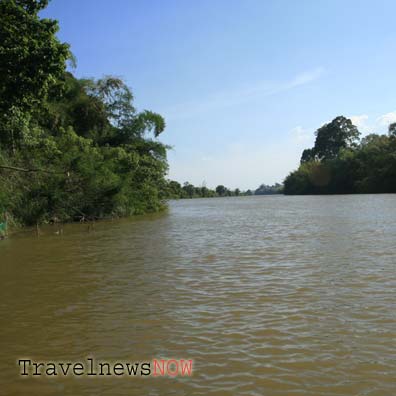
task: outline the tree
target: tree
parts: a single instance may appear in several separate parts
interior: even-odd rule
[[[223,185],[218,185],[215,190],[216,190],[216,192],[219,196],[223,196],[225,195],[227,190],[225,186]]]
[[[370,134],[361,139],[360,144],[357,146],[357,130],[350,121],[338,116],[335,120],[319,129],[317,133],[317,141],[313,149],[305,150],[303,156],[306,160],[302,161],[298,169],[287,176],[284,182],[284,194],[335,194],[364,193],[396,193],[396,139],[394,138],[396,130],[396,123],[389,126],[389,135]],[[315,153],[314,161],[308,159],[311,152]]]
[[[78,110],[86,118],[96,110],[97,112],[97,120],[101,119],[104,112],[107,121],[112,128],[104,130],[104,134],[100,138],[102,144],[107,143],[111,145],[129,144],[137,139],[143,139],[147,132],[152,132],[156,138],[164,131],[166,125],[163,116],[148,110],[137,112],[133,104],[133,96],[132,92],[122,79],[111,76],[106,76],[105,78],[97,80],[93,79],[85,79],[80,81],[85,95],[81,96],[82,101],[78,102]]]
[[[0,0],[0,209],[6,209],[14,223],[28,225],[51,221],[54,217],[64,222],[80,218],[90,219],[111,216],[123,216],[158,211],[164,207],[164,200],[173,188],[180,195],[181,186],[177,184],[168,185],[165,176],[168,168],[166,156],[168,147],[156,139],[165,127],[165,121],[159,114],[146,110],[138,113],[134,107],[132,91],[122,80],[112,77],[79,80],[65,70],[65,62],[69,54],[68,46],[56,40],[57,22],[39,18],[38,13],[48,2],[44,0]]]
[[[390,123],[388,131],[390,137],[391,136],[396,137],[396,122],[391,124]]]
[[[315,151],[312,147],[311,149],[305,149],[302,154],[300,162],[301,164],[307,162],[311,161],[315,159]]]
[[[181,198],[182,194],[182,189],[181,184],[176,181],[170,180],[168,180],[167,195],[170,198]]]
[[[33,108],[44,101],[51,89],[57,85],[64,73],[66,65],[66,61],[70,56],[69,45],[59,42],[56,36],[58,25],[57,21],[39,18],[38,12],[47,5],[48,1],[44,0],[1,0],[0,5],[0,108],[1,113],[6,113],[14,106],[24,110]]]
[[[0,0],[0,7],[0,144],[14,155],[18,147],[25,141],[33,141],[39,133],[34,113],[42,113],[45,109],[44,104],[47,98],[57,91],[62,84],[61,80],[66,68],[66,60],[71,56],[67,44],[60,43],[56,36],[58,25],[56,21],[48,19],[40,19],[37,13],[49,3],[45,0]]]
[[[259,188],[255,190],[254,194],[257,195],[265,195],[280,194],[282,190],[282,185],[278,184],[280,183],[275,183],[275,185],[271,185],[273,186],[263,184],[259,186]]]
[[[194,185],[190,184],[189,182],[185,182],[183,185],[183,190],[185,194],[185,196],[189,198],[193,198],[195,190],[195,189]]]
[[[371,146],[376,145],[385,137],[386,139],[386,136],[382,135],[378,135],[373,133],[371,134],[369,134],[362,138],[360,144],[360,148],[364,148],[367,146]]]
[[[338,116],[329,123],[324,125],[315,132],[316,136],[315,145],[312,152],[321,160],[326,159],[331,159],[337,157],[342,148],[347,148],[356,147],[359,140],[360,133],[355,125],[354,126],[351,120],[346,118],[343,116]]]

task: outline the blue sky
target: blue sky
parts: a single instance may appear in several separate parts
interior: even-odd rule
[[[288,173],[297,167],[302,150],[313,145],[315,129],[338,115],[350,116],[363,133],[385,132],[388,123],[396,120],[396,26],[394,22],[396,2],[392,0],[365,1],[313,0],[216,0],[184,1],[164,0],[53,0],[41,15],[58,19],[60,24],[59,38],[69,43],[77,60],[76,74],[80,77],[99,77],[110,74],[124,78],[133,91],[138,109],[150,109],[165,116],[167,127],[160,140],[174,147],[169,153],[170,179],[211,187],[222,183],[230,188],[255,188],[262,183],[281,182]]]

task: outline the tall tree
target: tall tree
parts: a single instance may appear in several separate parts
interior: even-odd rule
[[[58,83],[59,79],[64,73],[66,65],[65,63],[70,54],[68,45],[60,42],[55,35],[58,30],[58,21],[47,19],[41,19],[37,13],[46,6],[49,1],[43,0],[0,0],[0,111],[4,113],[14,106],[23,109],[30,109],[40,103],[48,94],[50,89]]]
[[[313,149],[316,156],[320,159],[331,159],[337,157],[341,149],[344,148],[356,147],[359,140],[360,133],[355,125],[354,126],[351,120],[343,116],[338,116],[329,123],[324,125],[316,131],[316,137],[314,149]]]

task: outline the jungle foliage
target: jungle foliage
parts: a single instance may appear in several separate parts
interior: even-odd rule
[[[66,65],[73,57],[67,44],[60,42],[56,36],[58,25],[54,20],[40,18],[39,11],[47,5],[47,0],[0,0],[0,213],[7,211],[12,222],[22,225],[30,225],[44,222],[122,216],[157,211],[164,207],[167,165],[166,155],[167,147],[156,138],[165,130],[165,121],[160,115],[147,110],[139,112],[135,109],[133,93],[120,78],[109,76],[99,79],[78,79],[67,71]]]
[[[303,151],[299,168],[287,176],[284,182],[284,194],[339,194],[362,193],[396,193],[396,124],[390,124],[388,135],[369,134],[360,140],[360,133],[350,120],[341,115],[317,130],[315,143],[314,147]]]

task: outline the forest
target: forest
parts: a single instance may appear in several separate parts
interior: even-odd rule
[[[46,222],[68,221],[130,215],[158,211],[164,207],[167,165],[166,155],[167,147],[156,138],[165,130],[165,122],[162,116],[154,112],[146,110],[140,112],[135,109],[133,93],[121,79],[109,76],[99,79],[78,79],[69,72],[67,66],[75,61],[68,44],[60,42],[56,36],[58,29],[57,21],[39,17],[39,12],[48,4],[46,0],[7,0],[0,3],[0,224],[5,212],[10,225],[31,225]]]
[[[388,134],[384,135],[371,133],[361,139],[361,134],[351,120],[342,115],[321,127],[315,132],[316,137],[314,147],[303,151],[299,168],[287,176],[284,182],[284,193],[292,195],[299,194],[342,194],[365,193],[396,193],[396,123],[389,125]]]

